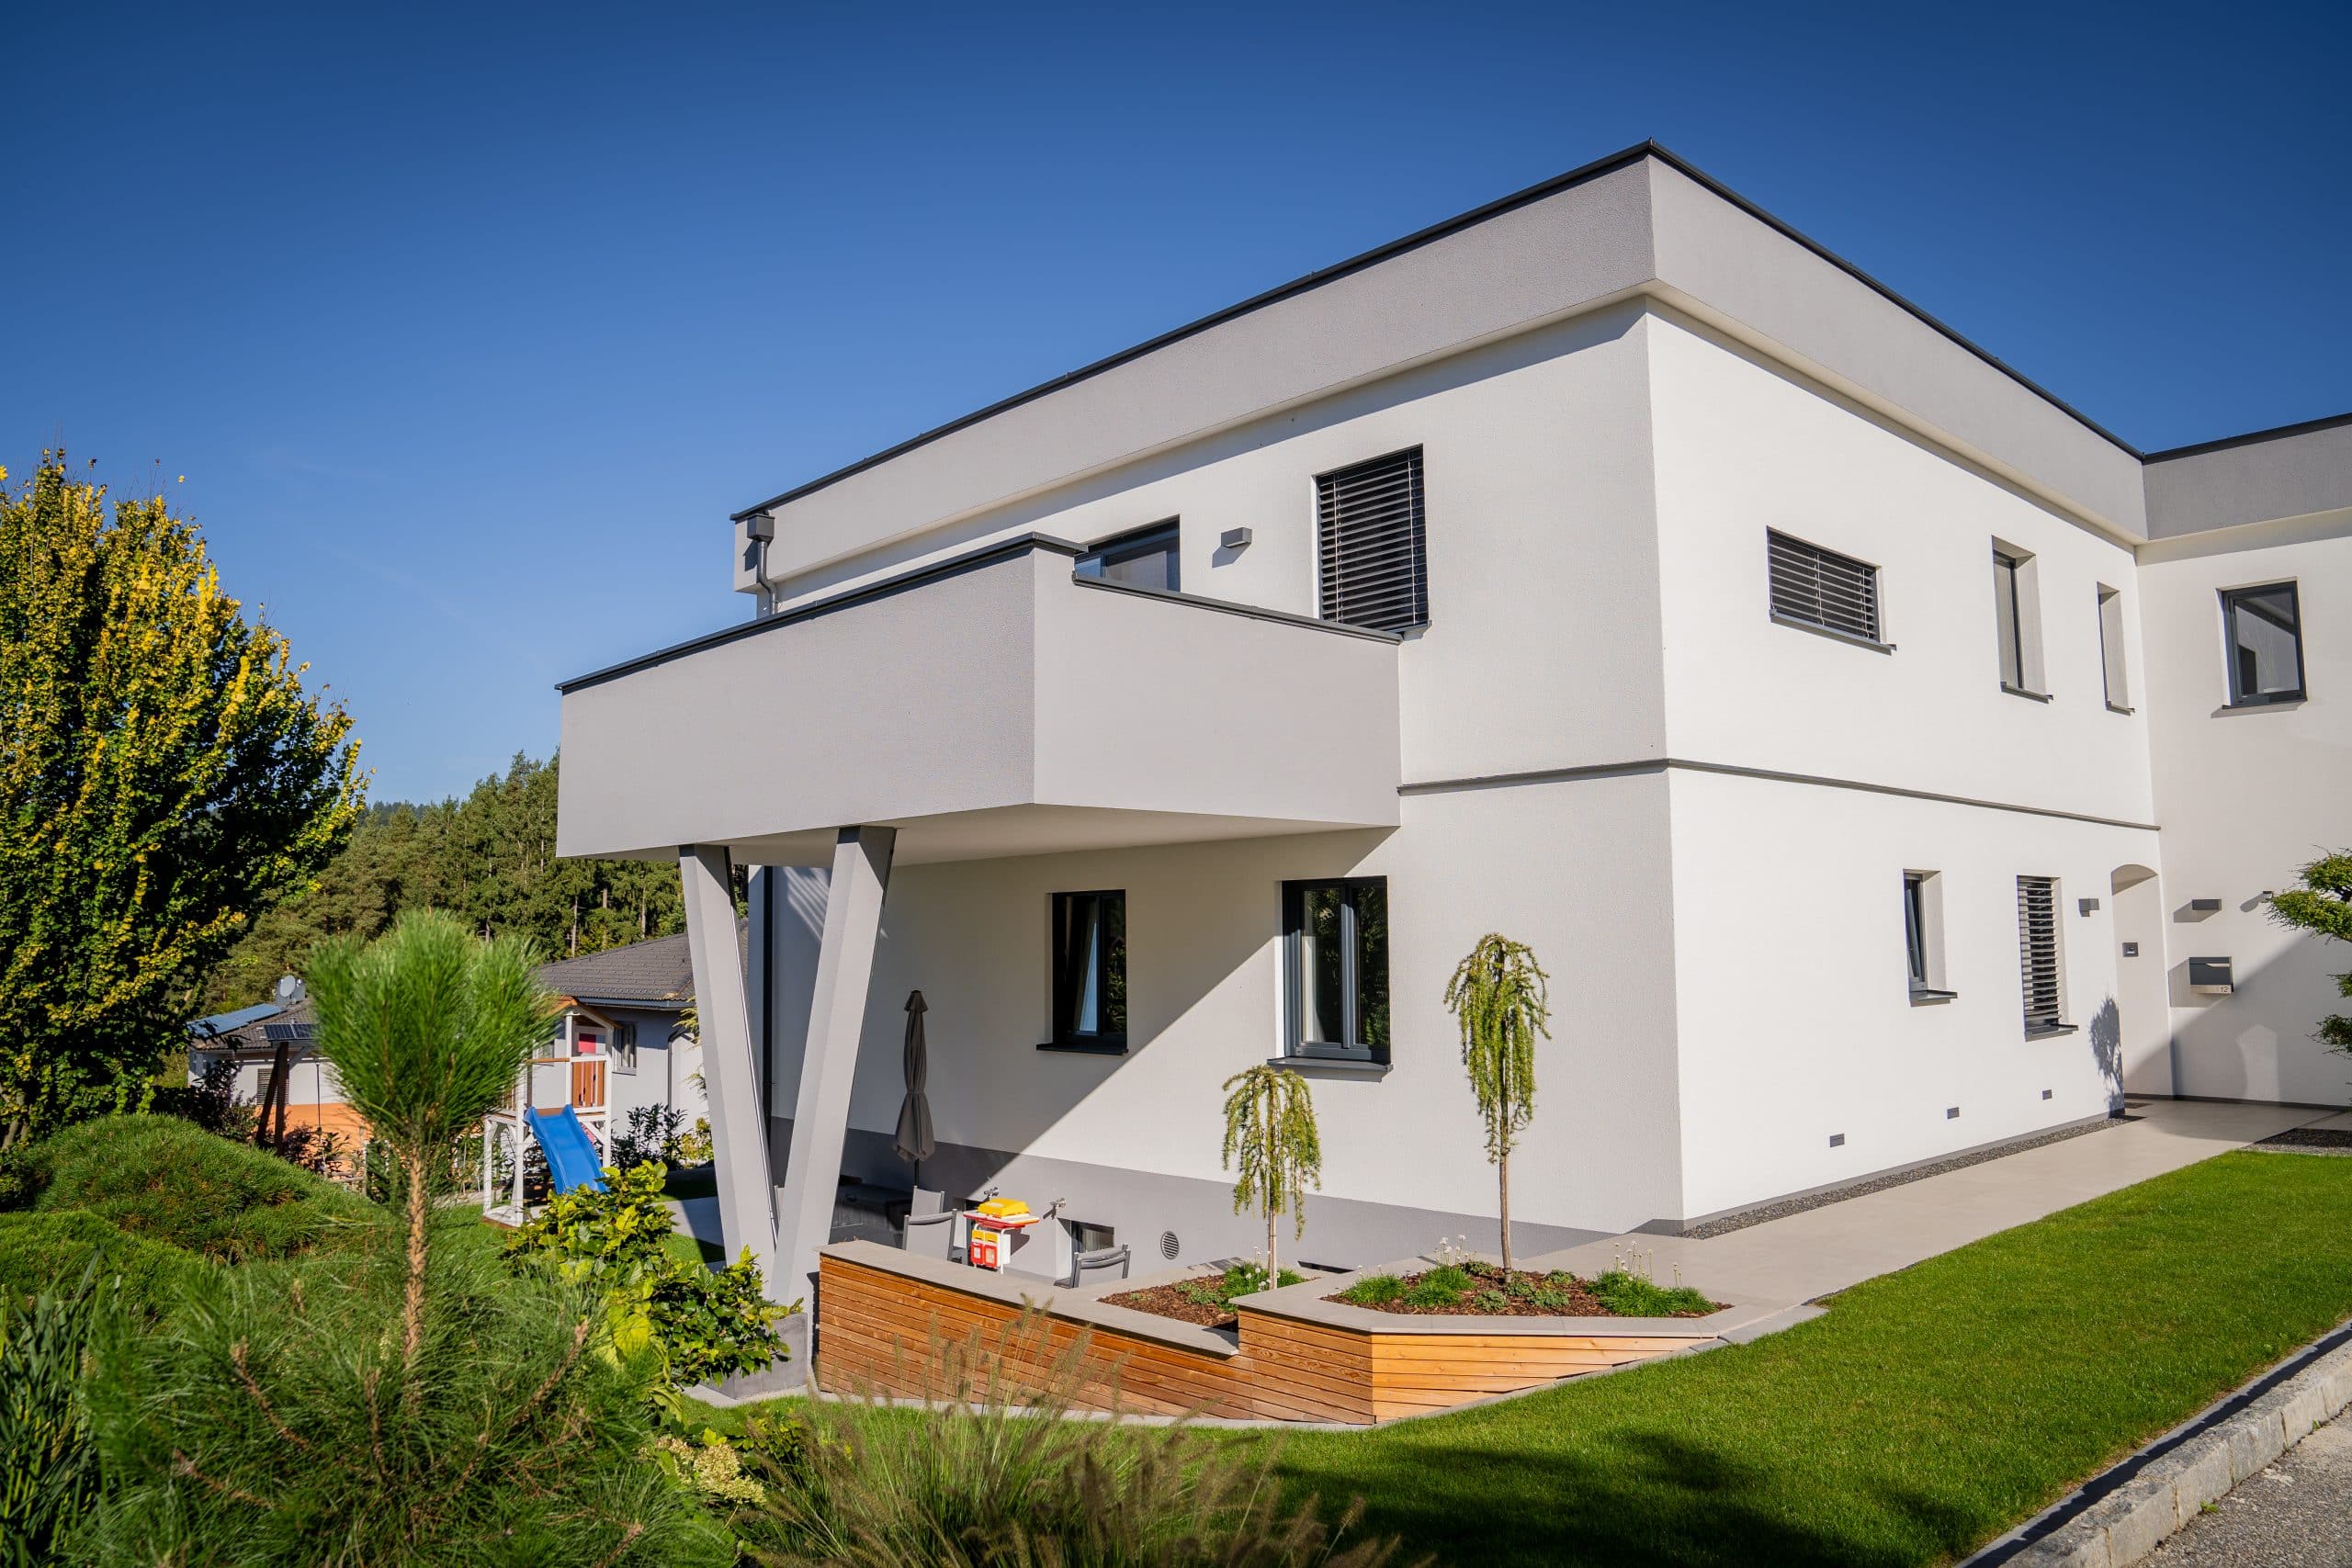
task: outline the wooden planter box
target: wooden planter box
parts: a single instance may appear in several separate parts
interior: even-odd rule
[[[977,1340],[1009,1394],[1038,1388],[1063,1357],[1083,1356],[1080,1409],[1155,1415],[1363,1425],[1446,1409],[1565,1379],[1706,1347],[1785,1309],[1738,1305],[1698,1319],[1442,1317],[1385,1314],[1325,1301],[1356,1276],[1334,1275],[1238,1301],[1238,1330],[1217,1331],[1103,1303],[1097,1298],[1159,1281],[1147,1279],[1063,1290],[1046,1281],[998,1275],[859,1241],[827,1247],[820,1255],[816,1372],[820,1389],[924,1398],[940,1389],[936,1341]],[[1387,1267],[1399,1274],[1428,1266],[1419,1260]]]

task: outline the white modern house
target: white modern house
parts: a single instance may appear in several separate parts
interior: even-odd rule
[[[775,1256],[779,1296],[801,1294],[842,1179],[896,1185],[906,998],[923,993],[937,1147],[922,1182],[961,1195],[991,1184],[1159,1258],[1248,1252],[1219,1158],[1223,1081],[1267,1060],[1311,1077],[1326,1158],[1299,1256],[1345,1265],[1492,1234],[1495,1191],[1442,990],[1460,956],[1488,930],[1531,943],[1550,971],[1555,1027],[1512,1194],[1524,1252],[1641,1227],[1668,1232],[1789,1195],[2109,1115],[2127,1092],[2343,1104],[2352,1067],[2309,1039],[2345,959],[2269,923],[2262,898],[2323,847],[2352,840],[2339,766],[2352,739],[2352,418],[2143,454],[1840,260],[1653,145],[1643,145],[1288,285],[762,502],[734,517],[732,568],[751,619],[563,686],[560,853],[677,858],[684,874],[728,1243]],[[749,959],[739,973],[726,875],[752,866]],[[647,771],[636,749],[657,718],[694,764]]]

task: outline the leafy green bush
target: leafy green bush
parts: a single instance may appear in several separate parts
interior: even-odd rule
[[[1664,1316],[1712,1313],[1717,1305],[1698,1290],[1683,1286],[1661,1287],[1643,1276],[1614,1269],[1588,1282],[1588,1289],[1613,1314],[1628,1316]]]
[[[1228,1264],[1221,1275],[1214,1279],[1183,1280],[1175,1285],[1178,1293],[1200,1305],[1227,1309],[1236,1298],[1269,1289],[1263,1266],[1253,1263]],[[1286,1269],[1280,1270],[1279,1285],[1284,1287],[1304,1283],[1304,1276]]]
[[[804,1404],[788,1416],[752,1423],[745,1437],[765,1499],[733,1517],[749,1559],[768,1568],[853,1562],[864,1568],[1136,1568],[1212,1563],[1230,1568],[1376,1568],[1396,1559],[1396,1544],[1376,1540],[1340,1544],[1362,1513],[1360,1499],[1331,1527],[1321,1522],[1314,1498],[1285,1513],[1271,1444],[1246,1450],[1215,1445],[1182,1425],[1150,1427],[1071,1416],[1091,1350],[1083,1338],[1057,1354],[1034,1314],[1012,1326],[1000,1351],[984,1349],[978,1336],[963,1343],[933,1341],[921,1393],[939,1413],[917,1421],[876,1395]],[[1048,1368],[1041,1387],[1024,1382],[1016,1395],[997,1371],[1007,1360]]]
[[[94,1511],[99,1493],[99,1469],[79,1387],[94,1321],[115,1289],[90,1258],[73,1286],[41,1292],[26,1308],[0,1299],[0,1568],[26,1568],[71,1561],[71,1540]]]
[[[675,1256],[663,1245],[674,1224],[663,1197],[664,1167],[649,1162],[624,1172],[607,1169],[603,1193],[582,1188],[556,1196],[540,1214],[508,1238],[507,1253],[521,1263],[546,1266],[565,1280],[589,1282],[606,1292],[614,1336],[627,1344],[647,1339],[663,1356],[671,1381],[682,1387],[764,1368],[785,1352],[774,1323],[795,1308],[778,1308],[766,1301],[759,1270],[748,1253],[724,1269],[712,1270]]]
[[[132,1235],[233,1263],[290,1256],[371,1220],[375,1211],[366,1201],[270,1154],[208,1134],[192,1122],[172,1116],[128,1115],[96,1119],[67,1128],[30,1152],[22,1179],[33,1192],[29,1206],[38,1212],[85,1211]]]

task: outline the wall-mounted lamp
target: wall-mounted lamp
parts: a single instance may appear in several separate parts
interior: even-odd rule
[[[2222,907],[2222,900],[2217,897],[2200,897],[2191,899],[2189,905],[2190,909],[2195,912],[2203,913],[2218,912]]]
[[[1254,537],[1253,530],[1246,525],[1224,530],[1219,536],[1220,547],[1229,551],[1238,551],[1250,546]]]
[[[2100,900],[2095,897],[2085,897],[2078,900],[2078,912],[2084,916],[2088,916],[2100,908]]]

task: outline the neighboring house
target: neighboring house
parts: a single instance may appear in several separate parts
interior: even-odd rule
[[[547,1052],[534,1068],[534,1103],[551,1108],[562,1105],[591,1086],[599,1086],[614,1129],[624,1130],[632,1110],[663,1104],[679,1110],[687,1132],[707,1111],[697,1042],[681,1021],[695,995],[684,935],[660,938],[542,965],[537,977],[560,998],[560,1009]],[[366,1124],[345,1103],[333,1067],[316,1052],[312,1010],[299,979],[281,979],[273,1001],[190,1022],[190,1081],[200,1078],[209,1063],[226,1054],[237,1064],[236,1097],[257,1106],[268,1093],[279,1043],[288,1046],[288,1125],[318,1125],[360,1140]],[[604,1057],[604,1073],[581,1077],[567,1058]]]
[[[1051,1201],[1154,1258],[1248,1252],[1219,1157],[1223,1081],[1267,1059],[1311,1077],[1325,1159],[1300,1256],[1358,1264],[1492,1231],[1495,1189],[1442,991],[1457,959],[1489,930],[1531,943],[1550,972],[1554,1030],[1511,1190],[1522,1252],[1643,1226],[1668,1233],[1731,1210],[2106,1115],[2130,1092],[2343,1104],[2350,1069],[2309,1039],[2343,958],[2267,920],[2263,899],[2322,847],[2352,840],[2339,767],[2352,728],[2352,416],[2155,455],[2141,453],[1851,267],[1668,154],[1645,145],[1316,274],[738,513],[730,556],[752,620],[565,684],[559,852],[680,859],[692,931],[723,930],[729,863],[752,867],[749,978],[720,942],[695,957],[705,1021],[729,1247],[781,1247],[780,1296],[799,1294],[842,1176],[894,1185],[907,993],[924,994],[936,1151],[922,1184]],[[680,736],[681,767],[645,769],[643,735]]]

